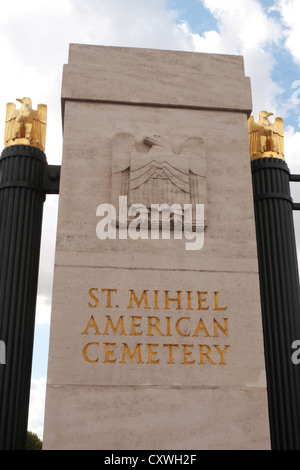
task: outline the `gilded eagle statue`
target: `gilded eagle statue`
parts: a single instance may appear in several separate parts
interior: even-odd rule
[[[269,122],[269,117],[274,114],[266,111],[261,111],[259,114],[259,121],[255,123],[253,115],[248,120],[249,149],[250,151],[251,160],[262,158],[270,157],[282,159],[284,160],[284,130],[283,119],[279,117],[274,118],[274,123]]]
[[[17,99],[21,104],[21,109],[16,109],[15,103],[7,103],[6,110],[5,137],[4,146],[7,147],[20,144],[25,145],[29,145],[38,148],[43,151],[45,150],[46,129],[47,115],[47,106],[43,104],[39,104],[36,110],[32,109],[32,99],[25,97],[21,99]]]

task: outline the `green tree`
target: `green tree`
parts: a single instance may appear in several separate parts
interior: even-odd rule
[[[42,442],[39,438],[38,435],[30,431],[27,431],[27,437],[26,450],[42,450]]]

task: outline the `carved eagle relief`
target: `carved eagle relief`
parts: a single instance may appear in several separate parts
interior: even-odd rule
[[[207,198],[206,163],[204,144],[203,139],[196,137],[190,137],[183,142],[181,152],[174,153],[169,136],[162,135],[144,136],[143,143],[146,147],[147,151],[138,151],[134,138],[131,134],[119,133],[114,136],[112,146],[112,175],[111,196],[112,202],[117,208],[119,196],[127,196],[128,207],[134,204],[142,204],[150,209],[152,204],[180,204],[183,209],[183,204],[193,204],[193,211],[196,204],[206,204]]]

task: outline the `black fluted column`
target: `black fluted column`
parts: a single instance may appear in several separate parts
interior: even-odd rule
[[[0,160],[0,339],[6,343],[6,365],[0,365],[0,449],[16,450],[25,448],[26,443],[31,374],[35,316],[43,209],[47,187],[49,180],[57,178],[58,174],[51,176],[44,152],[34,147],[23,145],[14,145],[3,150]]]
[[[291,346],[294,340],[300,340],[300,301],[299,278],[293,216],[293,205],[290,193],[290,173],[286,164],[283,160],[275,158],[261,158],[251,162],[254,197],[261,297],[268,394],[270,423],[271,442],[273,450],[300,450],[300,366],[294,365],[291,360],[292,352]]]

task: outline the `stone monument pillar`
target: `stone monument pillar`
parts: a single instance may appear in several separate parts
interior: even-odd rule
[[[270,443],[257,253],[247,123],[252,108],[250,82],[245,76],[242,57],[169,51],[77,45],[70,45],[69,64],[64,67],[62,94],[64,138],[52,312],[45,420],[44,449],[269,449]]]

